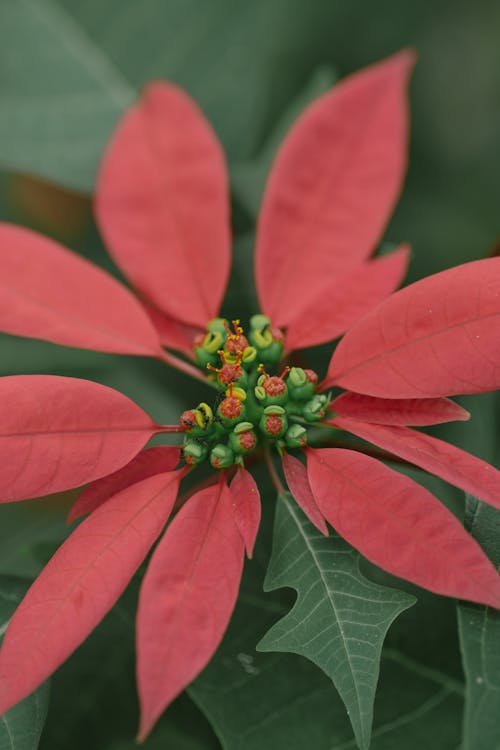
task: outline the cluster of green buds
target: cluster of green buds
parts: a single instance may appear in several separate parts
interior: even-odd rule
[[[211,406],[204,402],[182,414],[179,424],[185,433],[183,452],[186,463],[196,465],[208,460],[215,469],[225,469],[243,462],[243,457],[265,444],[274,443],[278,449],[304,447],[307,443],[307,426],[324,419],[329,400],[326,395],[316,393],[318,377],[314,371],[295,367],[285,367],[279,375],[269,374],[265,369],[277,367],[283,355],[284,337],[282,331],[272,327],[268,318],[262,314],[251,317],[248,338],[237,320],[232,321],[232,327],[225,318],[211,320],[205,333],[195,343],[195,354],[198,364],[206,370],[219,391],[217,402]]]

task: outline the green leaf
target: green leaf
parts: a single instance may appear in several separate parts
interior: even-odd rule
[[[290,613],[274,625],[257,646],[259,650],[290,652],[305,656],[322,669],[333,681],[346,706],[359,747],[368,749],[373,717],[373,705],[379,673],[379,665],[383,641],[391,624],[397,616],[415,602],[414,597],[373,583],[364,577],[359,570],[359,555],[335,533],[326,539],[309,522],[288,493],[280,498],[276,515],[273,553],[265,582],[266,591],[286,586],[295,588],[298,593],[297,600]]]
[[[0,4],[0,54],[2,77],[0,100],[0,162],[5,168],[38,174],[80,190],[91,191],[99,157],[121,112],[134,100],[147,80],[166,77],[185,87],[200,102],[221,137],[230,158],[246,159],[252,152],[268,119],[281,109],[292,91],[295,70],[302,77],[309,62],[295,53],[304,35],[304,27],[320,28],[320,14],[305,18],[301,10],[302,0],[289,0],[286,8],[280,3],[258,0],[244,5],[228,0],[186,0],[182,3],[147,0],[108,0],[105,4],[72,0],[3,0]]]
[[[246,565],[238,604],[226,637],[209,665],[187,691],[210,720],[225,750],[305,750],[354,750],[356,746],[344,706],[330,679],[305,658],[292,654],[255,651],[255,644],[279,615],[285,615],[290,608],[291,593],[289,589],[282,589],[263,595],[262,581],[268,562],[266,553],[271,535],[267,529],[269,504],[263,504],[264,517],[254,558]],[[411,644],[405,638],[405,629],[401,626],[398,638],[393,640],[394,646],[383,651],[379,689],[377,693],[371,750],[420,750],[424,747],[442,750],[456,750],[460,740],[459,718],[462,707],[462,685],[444,672],[430,667],[419,659],[409,657],[405,651],[413,645],[414,635],[410,635]],[[418,604],[399,619],[390,634],[409,616],[415,619],[415,633],[422,633],[430,619],[436,636],[441,633],[441,641],[446,640],[449,618],[432,619],[419,600]],[[431,611],[438,598],[429,594]]]
[[[47,682],[27,698],[0,717],[0,750],[36,750],[38,746],[47,713],[49,698],[49,683]],[[0,639],[7,629],[9,620],[24,594],[29,584],[27,580],[12,576],[0,576]]]
[[[476,750],[483,749],[500,750],[500,612],[487,607],[461,602],[458,608],[459,633],[466,681],[466,696],[464,724],[463,750]],[[471,496],[467,496],[465,524],[495,564],[500,566],[500,512]]]
[[[231,175],[235,194],[253,217],[257,216],[265,184],[273,161],[279,146],[293,123],[311,101],[331,88],[338,78],[336,72],[330,67],[321,67],[315,71],[305,87],[289,105],[269,135],[264,145],[257,156],[247,162],[234,165]]]

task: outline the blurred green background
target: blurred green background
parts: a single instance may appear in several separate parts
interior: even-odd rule
[[[226,310],[245,316],[255,307],[251,278],[252,232],[264,178],[280,137],[304,104],[340,77],[409,45],[420,55],[411,86],[412,127],[409,171],[404,192],[385,239],[390,242],[409,241],[414,249],[409,280],[500,251],[500,5],[497,0],[462,1],[352,0],[0,0],[0,219],[18,222],[48,233],[115,273],[92,222],[90,195],[100,154],[118,117],[149,79],[166,78],[180,83],[199,100],[227,149],[233,189],[235,263]],[[260,685],[260,699],[248,716],[243,700],[247,672],[241,659],[280,613],[280,596],[261,598],[260,581],[269,551],[269,534],[261,533],[261,551],[247,578],[248,601],[237,616],[249,626],[233,647],[231,634],[214,667],[169,713],[145,747],[193,750],[223,746],[226,750],[305,746],[300,726],[315,726],[307,746],[314,750],[351,748],[350,731],[331,686],[299,657],[259,654],[259,661],[276,682]],[[389,636],[389,645],[422,665],[420,676],[388,653],[376,722],[375,749],[419,748],[440,729],[438,750],[456,750],[460,743],[461,675],[453,602],[418,593],[420,604],[399,620]],[[134,586],[104,624],[53,681],[53,699],[41,746],[46,750],[89,748],[131,749],[137,711],[133,683],[133,618]],[[199,399],[199,389],[157,363],[66,349],[45,343],[0,336],[2,374],[42,372],[87,377],[114,386],[134,398],[158,420],[175,421],[180,411]],[[63,521],[68,497],[0,508],[0,575],[19,577],[20,591],[67,532]],[[499,465],[499,397],[491,395],[463,401],[475,413],[471,423],[448,426],[441,435]],[[428,709],[425,728],[412,730],[412,710],[427,700],[427,667],[450,677],[442,703]],[[297,739],[281,736],[267,716],[277,700]],[[436,482],[432,489],[455,508],[460,495]],[[241,699],[220,691],[233,680],[240,685]],[[403,746],[397,729],[382,729],[399,720],[408,732]],[[192,700],[197,702],[217,729],[219,741]],[[295,700],[300,722],[295,726],[291,708]],[[326,368],[325,350],[317,355]],[[253,735],[245,725],[254,721]],[[221,695],[227,710],[221,713]]]

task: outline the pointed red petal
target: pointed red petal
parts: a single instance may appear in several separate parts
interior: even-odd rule
[[[137,622],[138,686],[141,705],[141,722],[139,738],[144,739],[168,704],[189,684],[206,665],[223,637],[236,601],[243,566],[244,546],[241,536],[234,522],[230,496],[226,487],[220,483],[196,494],[186,503],[168,528],[153,555],[141,588]]]
[[[58,376],[33,375],[29,376],[7,376],[0,379],[0,502],[8,502],[37,497],[75,487],[107,475],[127,464],[159,429],[142,409],[124,395],[111,388],[90,381]]]
[[[375,459],[354,451],[339,449],[308,449],[308,474],[312,490],[321,511],[339,534],[371,561],[393,574],[406,579],[437,593],[465,599],[495,607],[500,607],[500,578],[495,568],[472,537],[467,533],[457,519],[426,490],[405,476],[394,471]]]
[[[430,436],[404,427],[366,424],[347,418],[335,418],[331,423],[395,454],[490,504],[500,509],[500,472],[488,463],[446,442]]]
[[[193,327],[178,321],[168,316],[149,305],[144,305],[162,343],[166,347],[181,352],[190,359],[194,359],[194,340],[197,334],[201,333],[201,329]]]
[[[293,497],[299,506],[314,526],[324,535],[328,537],[328,529],[323,516],[320,511],[313,496],[309,482],[306,467],[296,458],[285,452],[282,457],[282,463],[285,476],[288,486]]]
[[[324,386],[339,385],[348,389],[374,396],[395,398],[432,397],[491,391],[500,387],[500,258],[492,258],[465,264],[434,275],[415,283],[396,293],[368,314],[345,335],[333,355]]]
[[[98,180],[96,206],[99,225],[114,258],[135,286],[161,310],[175,319],[202,327],[218,312],[228,278],[230,263],[230,245],[228,183],[223,153],[212,129],[195,103],[182,90],[171,84],[156,82],[146,88],[140,101],[127,112],[115,132],[104,158]]]
[[[0,222],[0,330],[9,334],[38,338],[64,345],[115,353],[157,356],[162,354],[158,335],[139,302],[125,287],[103,270],[50,239],[24,228]]]
[[[407,269],[410,249],[406,246],[402,247],[390,254],[362,264],[352,271],[334,280],[328,279],[326,284],[320,286],[319,281],[316,289],[301,289],[300,296],[292,312],[293,317],[288,324],[286,338],[286,349],[290,351],[331,341],[342,334],[380,302],[400,286]]]
[[[113,496],[122,490],[144,479],[157,474],[170,472],[176,467],[180,459],[180,449],[176,447],[162,446],[157,446],[142,451],[125,466],[117,471],[93,482],[83,490],[71,508],[67,521],[69,525],[81,517],[90,514]]]
[[[370,255],[379,241],[399,195],[406,166],[408,119],[405,89],[415,55],[405,51],[345,79],[307,108],[283,143],[271,172],[264,198],[257,232],[256,279],[259,298],[263,311],[271,317],[275,325],[284,326],[289,322],[299,289],[320,289],[324,279],[335,279],[355,268]]]
[[[51,674],[83,641],[118,599],[162,529],[173,507],[181,474],[176,472],[167,475],[151,477],[117,494],[78,527],[56,553],[31,587],[9,624],[0,653],[0,715],[29,694]]]
[[[251,474],[243,468],[239,468],[229,487],[230,498],[236,525],[239,530],[245,545],[247,556],[252,557],[256,538],[260,524],[261,514],[260,494],[256,483]]]
[[[348,417],[365,422],[390,425],[405,425],[422,426],[438,424],[453,421],[465,421],[470,419],[470,413],[454,402],[444,398],[422,399],[388,399],[376,398],[352,392],[344,392],[333,401],[329,407],[330,411],[340,416]]]

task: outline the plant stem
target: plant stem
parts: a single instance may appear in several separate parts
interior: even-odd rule
[[[185,431],[178,425],[161,425],[159,430],[157,434],[166,434],[181,433]]]
[[[263,452],[264,458],[269,474],[274,485],[277,491],[278,495],[283,495],[286,491],[275,468],[269,448],[266,447]]]

